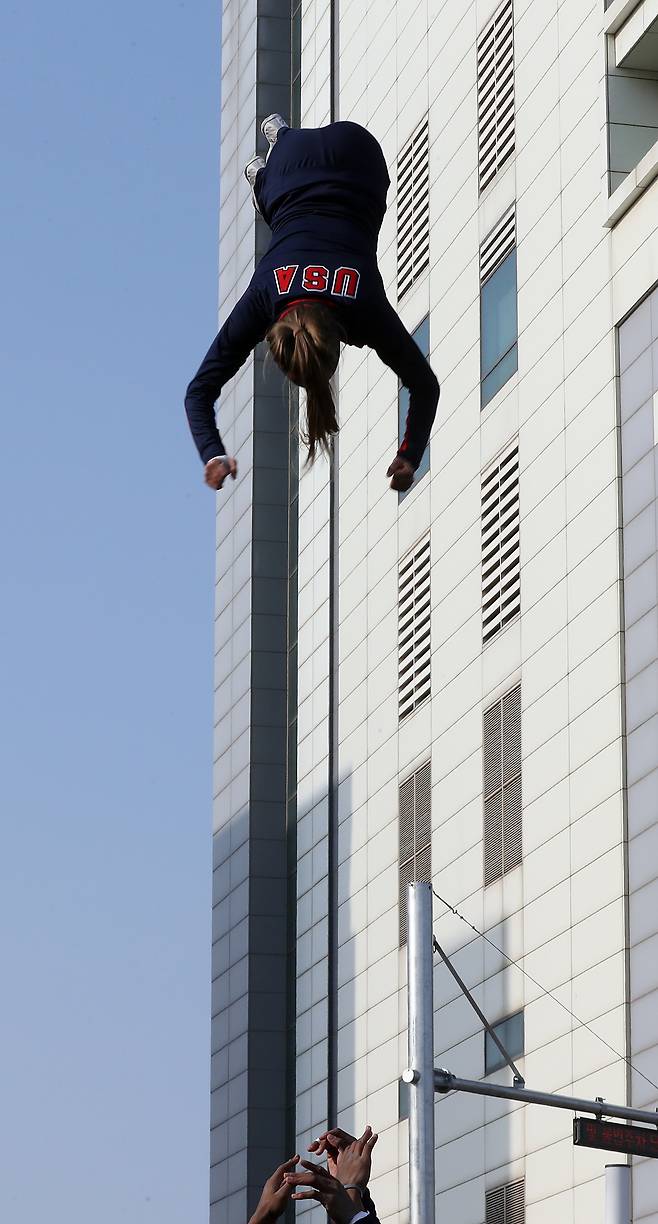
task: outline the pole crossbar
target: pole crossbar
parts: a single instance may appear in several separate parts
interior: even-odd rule
[[[658,1127],[658,1112],[651,1112],[608,1103],[602,1099],[594,1100],[536,1091],[525,1087],[501,1085],[459,1078],[443,1068],[434,1068],[434,1091],[440,1094],[455,1091],[516,1101],[527,1104],[535,1104],[564,1109],[574,1112],[594,1114],[598,1118],[615,1118],[643,1123],[654,1127]]]

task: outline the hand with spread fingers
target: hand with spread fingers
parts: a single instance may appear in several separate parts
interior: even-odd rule
[[[337,1177],[337,1158],[341,1151],[356,1142],[355,1137],[339,1128],[335,1128],[320,1134],[306,1149],[317,1156],[326,1155],[329,1173],[333,1176]]]
[[[308,1151],[318,1155],[326,1154],[329,1172],[344,1184],[354,1183],[364,1188],[370,1179],[372,1151],[378,1139],[378,1135],[373,1133],[372,1128],[368,1125],[360,1139],[338,1128],[323,1133],[312,1143],[308,1147]]]
[[[345,1186],[357,1186],[361,1195],[366,1188],[370,1178],[371,1170],[372,1151],[378,1139],[378,1135],[374,1134],[370,1126],[366,1126],[364,1133],[359,1139],[354,1139],[351,1143],[341,1146],[336,1159],[336,1175],[339,1181]]]
[[[309,1199],[321,1203],[334,1224],[350,1224],[361,1211],[360,1205],[356,1205],[338,1179],[334,1177],[324,1167],[302,1160],[303,1172],[290,1172],[285,1174],[285,1179],[292,1191],[292,1198],[299,1201]],[[304,1191],[296,1187],[310,1187]]]
[[[293,1187],[287,1182],[286,1177],[296,1166],[300,1156],[296,1155],[279,1166],[265,1183],[257,1208],[248,1224],[271,1224],[284,1213],[291,1195]]]

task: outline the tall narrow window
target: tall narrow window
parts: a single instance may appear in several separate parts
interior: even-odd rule
[[[517,442],[482,475],[481,490],[482,609],[483,643],[487,643],[520,613],[521,586],[520,559],[519,452]]]
[[[512,205],[482,244],[480,251],[480,344],[481,366],[481,408],[485,406],[518,369],[517,263],[516,258],[516,224],[515,205]]]
[[[399,787],[399,941],[401,946],[406,942],[407,930],[407,885],[413,881],[431,882],[431,765],[428,761]]]
[[[479,187],[481,193],[491,183],[500,169],[514,152],[515,144],[514,84],[514,17],[512,0],[505,0],[479,38],[477,48]]]
[[[429,219],[429,119],[427,115],[419,125],[399,155],[397,166],[397,265],[398,299],[402,297],[429,265],[430,228]]]
[[[398,393],[399,441],[400,446],[404,438],[409,407],[409,391],[400,383]],[[429,359],[430,351],[430,320],[428,315],[416,328],[412,334],[414,340],[425,357]],[[430,461],[430,444],[429,441],[420,464],[416,471],[413,489],[417,486],[420,479],[429,471]],[[399,501],[403,500],[411,490],[398,494]]]
[[[522,860],[522,782],[521,719],[521,687],[517,686],[487,710],[483,717],[483,788],[484,810],[484,876],[486,886],[520,864]]]
[[[524,1178],[514,1182],[494,1189],[486,1193],[485,1200],[486,1204],[485,1213],[486,1224],[525,1224],[525,1209]]]
[[[398,617],[399,719],[406,718],[431,695],[431,609],[430,586],[430,540],[429,535],[409,554],[400,562],[398,585]]]

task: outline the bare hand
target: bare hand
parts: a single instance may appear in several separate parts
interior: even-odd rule
[[[412,486],[414,479],[414,470],[412,466],[409,462],[398,455],[391,464],[387,472],[387,477],[391,478],[390,488],[399,492],[405,492]]]
[[[378,1139],[378,1134],[373,1134],[371,1126],[367,1126],[360,1139],[356,1139],[350,1144],[341,1148],[337,1156],[337,1178],[344,1185],[353,1184],[358,1185],[363,1191],[370,1180],[372,1151]]]
[[[293,1188],[286,1180],[286,1176],[293,1171],[299,1160],[299,1156],[295,1155],[291,1159],[279,1166],[265,1183],[257,1208],[248,1224],[269,1224],[284,1213]]]
[[[335,1128],[322,1133],[309,1145],[307,1150],[319,1156],[326,1154],[329,1172],[332,1176],[337,1177],[337,1159],[341,1151],[356,1142],[355,1137],[339,1128]]]
[[[204,479],[206,484],[212,489],[217,491],[221,489],[226,478],[231,475],[234,480],[237,474],[237,463],[235,458],[227,456],[225,461],[217,457],[206,462]]]
[[[331,1220],[338,1224],[351,1224],[352,1219],[359,1209],[350,1197],[339,1180],[334,1177],[325,1169],[308,1161],[302,1161],[305,1172],[285,1174],[285,1179],[293,1191],[298,1186],[308,1186],[312,1188],[307,1191],[295,1191],[292,1195],[293,1200],[303,1200],[310,1199],[322,1204]]]

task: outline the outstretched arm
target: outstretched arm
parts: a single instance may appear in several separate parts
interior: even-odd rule
[[[242,366],[256,345],[263,339],[270,320],[258,294],[250,287],[235,306],[208,351],[196,374],[188,386],[185,399],[185,408],[191,432],[203,463],[226,453],[215,420],[214,405],[223,387]]]
[[[264,1185],[261,1197],[255,1211],[248,1224],[273,1224],[285,1211],[292,1192],[293,1187],[286,1182],[286,1174],[293,1172],[300,1158],[296,1155],[278,1167]]]
[[[439,383],[428,362],[389,302],[385,300],[374,316],[371,345],[384,363],[392,369],[409,392],[409,406],[404,437],[398,451],[399,458],[409,463],[414,470],[419,466],[428,442],[435,416],[439,397]]]

